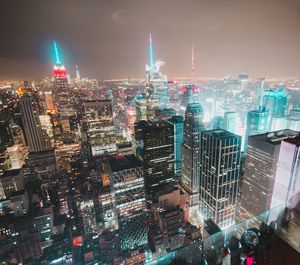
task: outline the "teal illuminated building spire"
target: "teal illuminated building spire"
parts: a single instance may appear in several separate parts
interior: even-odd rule
[[[56,87],[62,88],[66,87],[68,83],[67,78],[67,72],[65,66],[62,64],[56,41],[53,41],[53,45],[55,58],[55,63],[53,67],[54,75],[55,79]]]
[[[150,67],[153,67],[154,63],[153,56],[153,50],[152,41],[151,32],[149,35],[149,59]]]
[[[54,47],[55,57],[55,64],[57,65],[61,65],[62,64],[60,58],[59,52],[57,46],[56,41],[53,42]]]

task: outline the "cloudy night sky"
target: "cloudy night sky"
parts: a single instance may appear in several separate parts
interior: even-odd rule
[[[62,55],[62,59],[70,74],[74,75],[75,64],[78,64],[82,75],[92,78],[116,78],[133,77],[142,78],[144,74],[144,67],[147,60],[147,48],[148,34],[152,33],[155,59],[159,59],[165,62],[162,71],[170,77],[189,77],[191,66],[191,48],[193,41],[195,48],[195,75],[201,77],[222,77],[226,74],[236,75],[246,73],[253,77],[264,76],[268,78],[300,77],[300,0],[182,0],[106,0],[28,0],[24,1],[1,0],[0,26],[1,39],[0,46],[0,78],[27,79],[38,79],[52,74],[53,57],[52,41],[56,40]]]

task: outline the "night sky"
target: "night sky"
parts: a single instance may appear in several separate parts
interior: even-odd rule
[[[207,77],[222,77],[226,74],[237,75],[242,72],[247,73],[252,77],[264,76],[269,77],[300,77],[300,0],[180,0],[106,0],[25,0],[21,1],[9,0],[2,0],[0,6],[0,31],[1,35],[0,48],[0,78],[29,79],[52,75],[51,41],[55,39],[63,55],[63,61],[72,76],[77,63],[82,75],[92,78],[106,78],[143,77],[145,64],[147,59],[147,49],[148,33],[152,33],[155,58],[166,62],[161,71],[171,77],[189,77],[191,65],[191,45],[195,42],[195,52],[196,76]]]

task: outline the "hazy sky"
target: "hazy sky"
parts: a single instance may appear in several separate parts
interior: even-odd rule
[[[195,75],[206,77],[221,77],[227,74],[236,75],[244,71],[253,77],[261,76],[272,77],[300,77],[300,0],[294,0],[165,0],[58,0],[1,0],[0,29],[0,78],[32,79],[52,75],[51,43],[55,38],[63,55],[63,61],[71,75],[74,75],[74,65],[78,64],[82,75],[93,78],[143,77],[145,64],[147,60],[147,49],[148,33],[152,33],[155,58],[165,61],[162,71],[172,77],[190,76],[191,60],[191,44],[195,42]]]

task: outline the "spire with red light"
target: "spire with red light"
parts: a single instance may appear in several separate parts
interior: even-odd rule
[[[53,67],[55,79],[58,79],[67,78],[67,74],[65,66],[62,64],[59,53],[57,45],[55,41],[54,42],[53,44],[54,48],[55,56],[55,60],[54,69]]]

